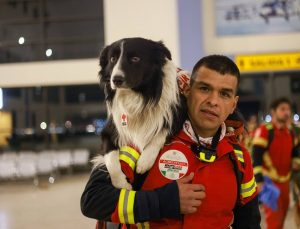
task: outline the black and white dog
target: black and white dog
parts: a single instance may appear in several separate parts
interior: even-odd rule
[[[129,145],[133,145],[138,148],[141,155],[137,163],[136,173],[143,173],[151,168],[160,150],[168,138],[180,130],[186,117],[186,112],[185,103],[179,91],[176,75],[176,67],[171,60],[171,53],[162,42],[157,42],[142,38],[126,38],[117,41],[105,47],[100,54],[100,65],[101,69],[99,73],[100,81],[104,88],[108,113],[108,121],[101,134],[104,156],[104,162],[111,177],[114,187],[131,189],[131,185],[127,181],[125,175],[122,173],[119,161],[119,147]],[[96,158],[95,162],[99,164]]]

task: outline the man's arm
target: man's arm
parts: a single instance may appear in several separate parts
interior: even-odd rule
[[[90,218],[93,218],[99,220],[110,221],[111,215],[114,211],[118,202],[120,190],[112,186],[110,178],[108,173],[105,167],[95,168],[91,174],[83,193],[81,197],[81,210],[84,215]]]
[[[99,220],[119,222],[124,223],[122,220],[119,209],[124,209],[121,204],[125,202],[119,200],[127,195],[121,195],[121,192],[125,192],[129,195],[134,193],[134,197],[132,203],[128,202],[131,206],[133,212],[129,212],[134,219],[134,223],[168,218],[181,219],[181,213],[192,213],[195,207],[198,207],[201,203],[201,199],[205,198],[204,187],[200,185],[190,184],[187,180],[191,179],[190,177],[173,182],[151,191],[128,191],[115,188],[111,183],[108,172],[106,171],[105,167],[95,169],[92,173],[81,198],[81,211],[85,216]],[[179,204],[184,201],[185,206]],[[190,208],[184,207],[186,206],[194,206]],[[186,190],[183,192],[179,190]]]
[[[235,229],[259,229],[261,228],[260,224],[261,220],[261,218],[259,210],[258,198],[257,196],[244,205],[239,205],[235,207],[234,212],[234,222],[232,226]]]

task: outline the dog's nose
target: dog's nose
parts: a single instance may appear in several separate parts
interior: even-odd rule
[[[112,80],[116,87],[119,87],[123,85],[124,81],[125,81],[123,76],[115,75],[117,76],[114,76],[113,80]]]

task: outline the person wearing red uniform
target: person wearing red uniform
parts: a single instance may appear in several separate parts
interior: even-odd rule
[[[263,203],[263,208],[265,212],[267,229],[282,229],[283,227],[289,204],[289,184],[292,166],[292,158],[297,156],[298,152],[294,146],[294,135],[288,126],[291,114],[291,104],[289,100],[283,97],[284,98],[279,98],[273,101],[271,105],[271,111],[272,119],[271,123],[263,124],[256,130],[253,140],[253,161],[255,177],[258,184],[258,190],[261,191],[264,184],[264,176],[269,177],[280,192],[277,202],[277,209],[273,209]],[[272,132],[272,137],[269,133]]]
[[[251,229],[260,229],[260,218],[257,197],[256,186],[249,154],[238,142],[234,132],[228,130],[225,121],[230,114],[234,113],[238,100],[237,91],[239,75],[239,71],[235,64],[227,57],[218,55],[211,55],[201,59],[194,67],[190,84],[185,88],[183,92],[187,99],[189,119],[185,123],[181,132],[174,137],[171,142],[163,147],[154,165],[146,175],[135,175],[134,170],[139,154],[135,148],[128,146],[120,148],[120,158],[123,170],[133,184],[133,190],[113,189],[107,174],[98,168],[94,170],[82,195],[81,202],[81,208],[84,215],[100,220],[108,220],[123,224],[123,228],[187,228],[224,229],[228,228]],[[144,180],[141,184],[138,180]]]

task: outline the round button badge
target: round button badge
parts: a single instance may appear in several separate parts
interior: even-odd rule
[[[182,177],[187,173],[188,167],[188,161],[184,154],[181,152],[177,150],[169,150],[164,153],[161,156],[159,160],[159,169],[162,175],[168,179],[172,180],[176,180],[181,178]]]

